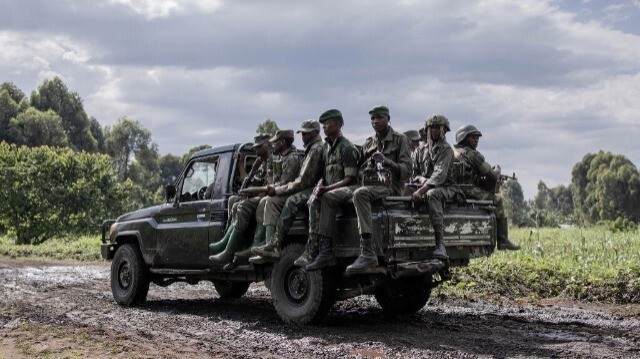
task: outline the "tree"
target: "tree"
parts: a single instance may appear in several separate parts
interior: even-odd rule
[[[160,157],[160,167],[162,182],[163,186],[174,183],[180,174],[183,167],[184,167],[181,161],[181,157],[176,156],[171,154],[167,154],[167,155]]]
[[[50,110],[43,112],[34,108],[30,108],[19,114],[14,118],[10,120],[7,132],[13,143],[20,145],[25,145],[30,147],[43,146],[45,145],[57,147],[68,147],[68,140],[62,125],[62,121],[56,113]]]
[[[256,133],[264,133],[268,134],[272,137],[279,129],[279,128],[276,122],[270,119],[267,119],[267,120],[257,126]]]
[[[596,154],[586,154],[582,160],[575,165],[572,170],[573,200],[577,214],[587,222],[595,222],[601,220],[615,220],[620,217],[635,221],[640,220],[640,175],[635,165],[624,156],[606,152],[600,151]]]
[[[104,134],[101,125],[95,117],[90,117],[90,130],[91,134],[96,141],[97,147],[97,151],[101,153],[106,153]]]
[[[56,77],[50,80],[45,80],[43,84],[38,87],[37,91],[32,92],[31,97],[31,106],[43,111],[52,110],[61,117],[63,126],[71,143],[71,147],[76,150],[84,150],[90,152],[94,152],[98,150],[98,145],[91,133],[90,127],[91,125],[87,115],[83,107],[82,100],[77,93],[69,91],[66,86],[60,78]]]
[[[524,225],[527,210],[527,206],[524,200],[524,194],[521,185],[516,180],[508,180],[502,184],[500,191],[503,198],[504,209],[512,224],[517,225]]]
[[[0,91],[0,141],[4,141],[13,142],[8,134],[8,128],[10,120],[16,116],[19,108],[18,103],[14,100],[10,94],[6,89],[2,88]]]
[[[1,84],[0,85],[0,92],[4,91],[8,91],[7,92],[14,102],[18,104],[24,100],[26,99],[26,95],[14,84],[11,82],[6,82]]]
[[[141,187],[140,196],[140,201],[144,204],[150,204],[153,198],[153,194],[161,184],[158,149],[156,144],[151,141],[151,132],[142,126],[138,121],[125,118],[121,118],[113,128],[105,127],[104,131],[105,145],[106,151],[112,158],[116,173],[120,181],[123,182],[129,179]]]

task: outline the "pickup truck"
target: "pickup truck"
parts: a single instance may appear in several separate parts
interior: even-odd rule
[[[200,151],[192,155],[176,182],[166,187],[167,203],[122,215],[115,220],[108,220],[103,222],[101,255],[112,262],[110,276],[113,298],[121,306],[135,306],[145,302],[150,283],[160,286],[167,286],[176,282],[196,283],[210,280],[221,298],[238,298],[245,294],[252,282],[263,282],[270,291],[276,311],[286,323],[305,324],[319,322],[337,300],[373,294],[383,310],[391,313],[406,314],[418,311],[427,303],[432,288],[450,279],[449,268],[468,265],[470,259],[491,255],[496,245],[495,209],[491,202],[469,200],[445,204],[445,242],[450,258],[446,263],[429,257],[434,245],[434,236],[425,205],[414,206],[408,197],[389,197],[373,205],[373,235],[381,265],[377,273],[346,276],[344,270],[359,254],[359,237],[354,207],[350,202],[338,211],[334,236],[334,250],[339,262],[337,266],[320,271],[308,272],[292,263],[303,253],[308,231],[306,215],[299,216],[284,241],[284,247],[279,262],[258,265],[249,264],[228,272],[208,261],[210,254],[209,244],[221,240],[228,224],[227,211],[228,199],[240,188],[239,167],[244,165],[247,173],[255,159],[249,143],[224,146]]]

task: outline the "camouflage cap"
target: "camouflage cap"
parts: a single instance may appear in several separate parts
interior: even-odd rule
[[[300,129],[296,132],[299,133],[308,133],[314,131],[320,131],[320,123],[312,119],[308,119],[310,120],[305,120],[301,125]]]
[[[420,139],[420,135],[418,131],[414,130],[409,130],[405,132],[404,133],[410,141],[419,141]]]
[[[292,130],[277,130],[273,137],[271,137],[270,142],[276,142],[283,139],[288,138],[294,139],[294,131]]]
[[[425,123],[424,127],[425,129],[432,126],[444,126],[446,131],[450,131],[449,121],[446,117],[442,115],[436,114],[437,115],[432,115],[428,117]]]
[[[377,114],[385,115],[389,117],[390,116],[389,109],[389,108],[383,105],[379,105],[371,109],[369,112],[370,115]]]
[[[260,133],[254,137],[254,143],[252,147],[255,148],[257,148],[269,142],[270,137],[268,134],[264,133]]]
[[[319,123],[323,123],[328,120],[336,118],[341,122],[339,123],[344,123],[343,119],[342,114],[339,110],[335,109],[331,109],[326,111],[319,117]]]

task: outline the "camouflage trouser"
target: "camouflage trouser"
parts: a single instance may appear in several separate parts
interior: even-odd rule
[[[256,218],[262,218],[264,215],[264,203],[267,201],[262,201],[262,197],[253,197],[246,199],[242,200],[237,204],[236,217],[236,230],[241,231],[245,231],[248,227],[255,213]]]
[[[318,234],[325,237],[332,237],[334,226],[336,222],[336,210],[343,204],[352,198],[353,192],[360,186],[358,185],[349,186],[338,188],[325,193],[309,208],[309,234]]]
[[[494,205],[496,206],[496,210],[495,214],[497,219],[506,218],[505,214],[504,209],[502,196],[500,194],[487,191],[479,187],[472,187],[470,188],[464,188],[464,192],[467,197],[480,200],[489,200],[493,201]]]
[[[266,197],[266,204],[265,206],[263,224],[266,226],[271,225],[275,226],[286,202],[289,196],[287,195],[280,196],[274,196]]]
[[[242,199],[244,197],[234,195],[229,197],[228,202],[228,218],[231,220],[235,220],[236,215],[237,211],[237,207],[239,203]]]
[[[443,206],[444,202],[448,201],[453,200],[458,192],[457,186],[453,188],[449,187],[437,187],[427,191],[427,193],[423,196],[423,200],[427,202],[428,208],[429,218],[432,226],[443,226]]]
[[[374,201],[380,200],[392,194],[392,191],[390,187],[382,186],[364,186],[355,190],[353,194],[353,200],[357,216],[359,232],[361,234],[365,233],[372,234],[372,224],[371,203]]]
[[[307,202],[312,192],[312,188],[309,188],[288,197],[285,203],[277,220],[275,233],[274,236],[274,243],[281,247],[284,237],[289,231],[298,214],[302,211],[307,210]]]

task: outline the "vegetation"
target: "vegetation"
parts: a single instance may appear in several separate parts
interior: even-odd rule
[[[256,133],[261,134],[259,133],[264,133],[268,134],[272,137],[279,129],[279,128],[276,122],[270,119],[266,119],[263,123],[259,124],[256,130]]]
[[[448,294],[477,297],[497,295],[512,298],[527,297],[533,299],[555,297],[563,297],[581,300],[620,303],[640,303],[640,234],[639,230],[611,232],[605,225],[588,229],[575,228],[567,229],[519,229],[511,231],[511,238],[522,245],[523,249],[515,252],[505,252],[499,251],[489,258],[472,260],[471,265],[454,271],[454,279],[446,284],[440,291]]]
[[[84,235],[77,237],[57,237],[49,240],[39,245],[17,245],[9,236],[0,236],[0,257],[17,258],[33,258],[63,260],[84,261],[91,261],[102,260],[100,253],[100,246],[101,242],[99,236],[93,235]]]

